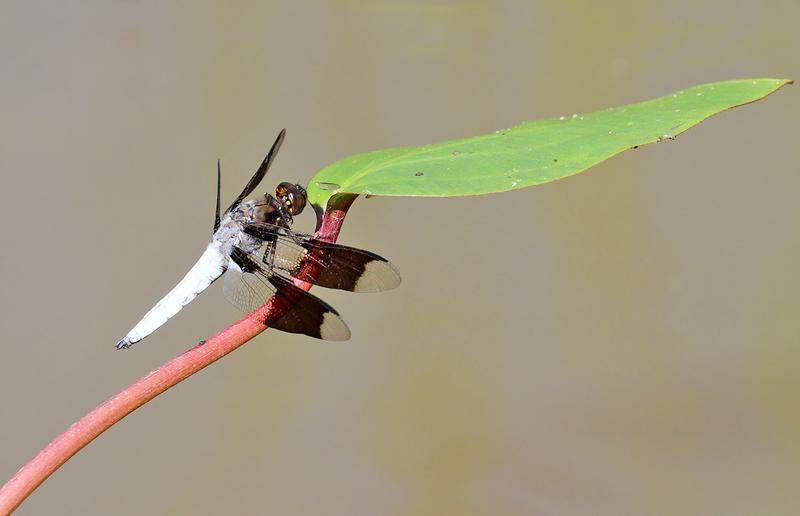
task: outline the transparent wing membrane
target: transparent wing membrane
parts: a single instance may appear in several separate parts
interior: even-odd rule
[[[394,266],[384,258],[372,252],[339,244],[323,242],[310,235],[290,232],[277,225],[261,223],[250,223],[243,229],[246,233],[262,240],[264,244],[255,254],[254,260],[264,263],[266,257],[267,267],[271,261],[272,266],[302,281],[329,288],[358,292],[376,292],[396,288],[401,282],[400,275]],[[310,266],[301,266],[305,257]],[[271,246],[275,249],[267,251]]]
[[[270,300],[274,309],[284,314],[268,324],[272,328],[292,333],[298,333],[325,340],[341,341],[349,339],[350,331],[337,312],[329,305],[315,296],[297,287],[289,280],[265,269],[248,255],[232,257],[228,270],[225,274],[223,290],[226,297],[232,304],[244,312],[249,313],[254,311]]]

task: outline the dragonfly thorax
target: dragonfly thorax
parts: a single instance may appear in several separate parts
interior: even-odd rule
[[[233,212],[232,217],[238,224],[243,225],[251,223],[260,223],[275,224],[279,222],[281,216],[277,200],[270,195],[265,195],[265,199],[261,201],[250,200],[243,203]]]
[[[226,252],[234,247],[238,247],[249,253],[257,250],[262,244],[263,239],[256,238],[248,234],[244,229],[249,226],[266,225],[270,227],[276,227],[289,228],[292,222],[291,215],[283,209],[280,201],[267,193],[263,200],[249,200],[242,203],[226,216],[215,234],[214,239],[222,244]]]

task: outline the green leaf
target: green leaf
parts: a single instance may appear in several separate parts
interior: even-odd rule
[[[727,81],[697,86],[648,101],[586,114],[528,122],[487,135],[423,146],[386,149],[348,157],[321,170],[308,185],[309,201],[320,207],[335,193],[348,193],[395,196],[462,196],[506,191],[544,183],[576,174],[625,150],[646,144],[671,139],[707,118],[724,110],[761,99],[792,81],[780,79],[756,79]]]

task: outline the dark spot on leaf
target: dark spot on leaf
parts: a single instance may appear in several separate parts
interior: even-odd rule
[[[420,177],[418,176],[422,176],[425,174],[422,172],[417,172],[416,171],[415,176]]]
[[[553,162],[558,162],[558,159],[553,159]]]
[[[640,146],[636,145],[632,147],[634,149],[638,149],[639,147]]]
[[[372,196],[374,195],[368,194],[366,196],[365,194],[365,199],[369,199],[375,196]]]

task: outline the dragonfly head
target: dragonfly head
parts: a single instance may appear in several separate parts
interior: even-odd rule
[[[305,189],[301,185],[283,182],[276,187],[276,197],[285,207],[289,214],[293,215],[297,215],[301,213],[305,207],[307,194]]]

